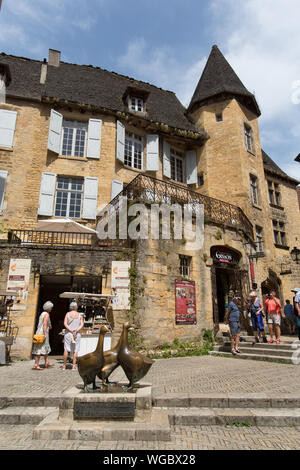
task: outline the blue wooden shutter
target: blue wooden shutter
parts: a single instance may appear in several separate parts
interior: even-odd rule
[[[146,167],[147,171],[158,171],[159,167],[159,136],[157,135],[153,135],[149,134],[148,136],[147,134],[147,160]]]
[[[170,150],[170,145],[165,141],[164,140],[163,147],[163,175],[169,178],[171,178],[171,169]]]
[[[116,180],[112,180],[111,193],[111,200],[113,200],[123,189],[123,182]]]
[[[38,214],[45,216],[52,216],[54,209],[54,202],[56,186],[56,174],[44,172],[42,175],[39,204]]]
[[[85,177],[84,186],[84,198],[83,203],[82,218],[86,219],[90,219],[92,220],[96,219],[97,211],[98,188],[98,178],[89,177]]]
[[[186,183],[189,184],[196,184],[197,182],[197,165],[196,152],[195,150],[191,150],[186,152],[186,172],[187,176]]]
[[[1,109],[0,112],[0,147],[8,148],[12,148],[13,146],[13,142],[16,123],[17,116],[17,112],[16,111],[12,111]]]
[[[88,158],[100,159],[101,145],[102,121],[103,120],[89,119],[88,133],[87,154],[87,158]]]
[[[3,209],[4,198],[5,192],[6,184],[8,173],[8,171],[4,170],[0,170],[0,211],[4,210]]]
[[[125,126],[119,121],[117,121],[117,146],[116,153],[117,159],[123,163],[124,163],[125,149]]]
[[[49,129],[48,142],[48,149],[58,154],[60,153],[61,140],[62,130],[63,116],[55,110],[51,110],[50,121]]]

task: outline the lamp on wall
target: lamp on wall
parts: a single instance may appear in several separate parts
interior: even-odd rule
[[[292,260],[298,264],[299,264],[300,260],[300,250],[296,247],[295,246],[291,252],[290,252]]]

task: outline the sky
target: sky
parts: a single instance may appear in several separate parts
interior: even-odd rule
[[[174,92],[184,106],[188,106],[213,45],[216,43],[248,90],[256,95],[262,114],[259,119],[261,146],[289,176],[300,179],[300,164],[293,161],[300,152],[300,0],[84,0],[3,0],[0,16],[0,52],[41,60],[48,57],[49,48],[61,50],[63,61],[96,66],[141,80]]]

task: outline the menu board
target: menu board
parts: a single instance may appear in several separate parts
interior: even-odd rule
[[[175,305],[176,325],[182,325],[195,324],[197,323],[196,316],[196,305],[195,282],[191,281],[175,280]]]
[[[130,310],[130,300],[129,302],[130,294],[130,283],[129,270],[131,265],[130,261],[112,261],[112,270],[111,285],[113,292],[115,296],[113,300],[112,306],[113,310]]]

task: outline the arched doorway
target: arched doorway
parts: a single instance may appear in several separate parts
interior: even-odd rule
[[[213,260],[213,264],[211,269],[212,287],[213,314],[214,326],[215,331],[218,331],[225,320],[225,314],[229,303],[234,295],[237,294],[241,297],[241,310],[245,310],[246,299],[249,292],[249,274],[247,270],[241,269],[240,263],[242,256],[240,252],[229,247],[223,246],[215,246],[211,248],[211,256]]]
[[[273,290],[275,291],[278,298],[282,301],[282,292],[281,281],[274,271],[273,271],[269,269],[269,274],[268,278],[264,281],[263,281],[261,285],[261,289],[263,300],[265,300],[267,294],[268,294]]]

